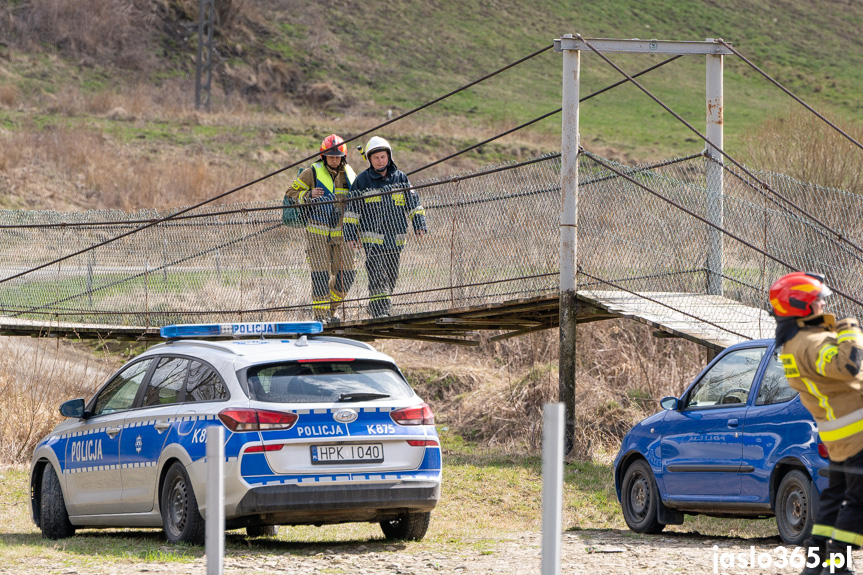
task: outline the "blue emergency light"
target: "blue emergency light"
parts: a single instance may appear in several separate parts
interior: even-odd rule
[[[215,324],[184,324],[164,326],[159,330],[162,338],[195,338],[218,337],[269,336],[316,334],[323,332],[322,322],[312,321],[307,322],[288,322],[284,323],[258,322]]]

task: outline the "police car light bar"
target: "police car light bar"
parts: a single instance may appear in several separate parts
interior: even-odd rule
[[[167,339],[175,338],[237,337],[252,336],[316,334],[323,332],[322,322],[312,321],[306,322],[292,322],[280,323],[258,322],[218,324],[184,324],[164,326],[160,330],[160,336]]]

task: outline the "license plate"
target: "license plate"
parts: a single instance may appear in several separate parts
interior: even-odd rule
[[[313,464],[354,463],[379,463],[384,461],[382,444],[378,443],[372,443],[368,444],[326,445],[311,445],[311,460]]]

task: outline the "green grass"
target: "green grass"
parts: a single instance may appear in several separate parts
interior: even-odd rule
[[[548,45],[564,33],[579,33],[588,38],[655,38],[673,40],[703,40],[708,37],[723,37],[759,66],[808,101],[825,110],[855,116],[863,112],[863,41],[857,32],[863,22],[863,4],[851,3],[839,10],[831,2],[792,0],[771,4],[749,0],[730,0],[722,5],[694,0],[656,0],[647,4],[624,0],[608,0],[600,3],[500,0],[490,3],[442,3],[433,5],[415,0],[397,0],[383,18],[374,3],[304,4],[288,9],[270,6],[254,8],[258,19],[254,33],[218,29],[217,40],[227,46],[243,44],[242,56],[230,56],[233,69],[247,64],[252,69],[267,58],[301,72],[291,90],[307,82],[324,81],[361,104],[355,112],[381,117],[389,108],[400,114]],[[561,55],[551,50],[419,113],[423,119],[460,117],[466,126],[512,127],[561,106]],[[632,85],[620,87],[584,104],[581,117],[582,142],[588,149],[611,147],[643,160],[699,152],[704,147],[700,140]],[[737,156],[746,136],[767,117],[804,111],[739,59],[731,55],[725,59],[725,122],[727,151]],[[55,93],[73,83],[86,93],[107,88],[113,81],[137,82],[141,73],[79,66],[74,58],[64,64],[41,54],[37,73],[13,60],[11,80],[22,91],[24,101],[37,92]],[[704,131],[704,58],[689,55],[640,79],[644,85],[700,130]],[[189,77],[196,44],[162,37],[159,64],[145,73],[151,78]],[[623,78],[592,53],[582,54],[582,96]],[[184,136],[169,128],[136,125],[135,133],[185,146],[213,133],[194,128]],[[611,60],[632,73],[659,62],[657,56],[608,54]],[[547,151],[556,150],[561,118],[554,116],[527,130],[547,137]],[[344,113],[338,109],[315,109],[307,116],[325,124]],[[318,137],[285,140],[301,151],[315,147]],[[490,150],[490,161],[506,160],[506,150]],[[258,139],[254,133],[240,130],[237,136],[250,143]],[[409,138],[399,145],[413,146]]]
[[[564,3],[540,0],[527,6],[514,0],[495,1],[493,9],[481,3],[428,5],[406,0],[382,19],[373,7],[359,4],[340,10],[328,19],[331,30],[355,29],[358,37],[338,53],[338,59],[361,72],[349,82],[353,89],[370,96],[380,107],[408,108],[461,85],[548,44],[564,32],[580,33],[586,37],[637,38],[696,40],[720,36],[801,95],[840,108],[861,111],[861,102],[854,97],[863,83],[860,50],[851,48],[861,43],[855,32],[863,20],[863,6],[843,8],[844,17],[826,3],[788,0],[780,7],[743,0],[713,6],[697,1],[658,0],[645,5],[627,0],[611,0],[600,3]],[[547,52],[422,114],[453,114],[495,122],[518,123],[560,106],[561,55]],[[599,142],[626,150],[647,149],[663,156],[701,150],[700,142],[684,146],[692,135],[631,85],[602,96],[583,107],[582,124],[583,142]],[[726,57],[726,127],[729,147],[767,115],[777,112],[777,103],[786,98],[735,57]],[[687,57],[644,78],[645,85],[701,130],[704,123],[704,60],[699,57]],[[582,56],[582,94],[621,79],[620,75],[591,53]],[[630,73],[658,62],[651,56],[608,56]],[[393,34],[392,30],[409,30],[422,23],[420,34]],[[305,38],[284,36],[283,43],[300,45]],[[337,65],[327,60],[323,65],[332,69]],[[554,122],[542,129],[556,131]]]

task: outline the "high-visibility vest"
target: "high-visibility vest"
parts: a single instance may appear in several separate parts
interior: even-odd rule
[[[341,237],[342,233],[341,226],[342,213],[337,204],[324,204],[311,207],[306,228],[311,233],[331,237]],[[347,197],[351,185],[355,178],[355,173],[349,165],[345,164],[345,174],[348,188],[335,188],[333,177],[322,160],[311,165],[314,171],[315,177],[314,187],[320,187],[325,190],[324,199],[329,195],[329,199],[343,199]]]
[[[331,174],[323,161],[313,163],[312,167],[314,170],[316,180],[315,187],[321,187],[329,193],[333,195],[346,195],[349,191],[349,189],[355,179],[355,173],[349,165],[345,164],[345,172],[348,188],[340,188],[334,189],[334,182]]]

